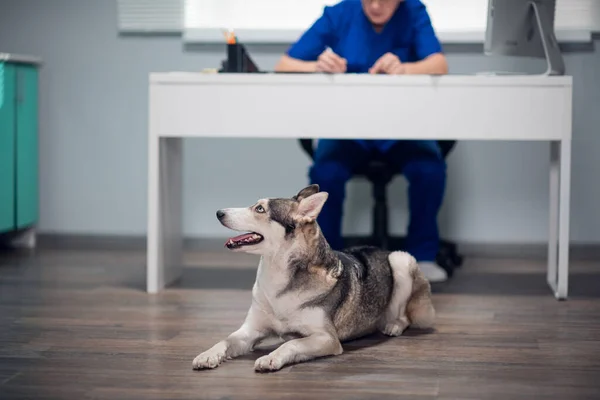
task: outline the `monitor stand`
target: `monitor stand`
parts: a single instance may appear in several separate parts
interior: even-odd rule
[[[531,1],[530,4],[533,10],[535,16],[536,22],[535,26],[537,27],[539,35],[547,63],[547,71],[542,75],[565,75],[565,67],[563,58],[555,35],[553,32],[553,27],[549,24],[553,24],[553,21],[548,17],[548,13],[545,5],[541,2]]]
[[[499,71],[483,71],[475,73],[475,75],[492,76],[520,76],[525,75],[532,76],[560,76],[565,74],[565,67],[563,57],[556,38],[552,24],[554,23],[550,17],[546,6],[543,1],[529,1],[534,17],[533,27],[540,39],[540,44],[542,47],[547,66],[546,71],[540,74],[533,74],[517,72]]]

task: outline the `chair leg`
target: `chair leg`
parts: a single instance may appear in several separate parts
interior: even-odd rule
[[[461,268],[463,261],[463,257],[458,251],[457,245],[455,243],[441,239],[440,242],[440,246],[439,255],[447,259],[449,263],[453,265],[454,268]]]
[[[374,207],[373,212],[373,237],[377,246],[385,250],[389,250],[388,223],[388,214],[386,190],[386,185],[374,183],[373,188]]]

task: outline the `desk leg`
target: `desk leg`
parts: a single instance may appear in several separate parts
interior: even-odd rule
[[[567,298],[568,292],[568,276],[569,266],[570,198],[571,154],[571,140],[564,140],[560,142],[551,142],[550,173],[550,205],[549,228],[548,267],[547,280],[557,299],[562,300]]]
[[[560,143],[554,141],[550,143],[550,178],[549,227],[548,254],[547,260],[548,264],[547,277],[547,282],[556,293],[556,287],[558,260],[558,248],[559,206],[559,159]]]
[[[182,257],[182,138],[149,138],[148,169],[148,222],[147,265],[147,293],[157,293],[181,276]]]

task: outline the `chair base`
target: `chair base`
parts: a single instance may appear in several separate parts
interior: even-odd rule
[[[440,247],[436,260],[437,264],[445,270],[449,277],[453,276],[454,270],[461,267],[463,263],[463,256],[458,251],[456,244],[445,240],[441,240]],[[347,247],[367,245],[380,247],[380,240],[374,236],[353,236],[344,238],[344,245]],[[403,250],[405,237],[390,236],[388,239],[388,250]]]

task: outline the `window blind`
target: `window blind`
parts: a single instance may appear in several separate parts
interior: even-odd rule
[[[145,32],[168,33],[180,33],[183,28],[184,6],[184,0],[118,0],[118,27],[121,32]]]
[[[236,30],[255,29],[291,29],[308,28],[323,12],[324,6],[336,4],[340,0],[185,0],[185,12],[184,27],[189,28],[196,28],[200,27],[225,29],[232,28]]]
[[[289,42],[294,40],[321,15],[324,6],[335,4],[339,0],[118,0],[119,27],[122,31],[139,32],[183,32],[185,39],[192,41],[222,40],[222,30],[232,28],[243,41]],[[488,0],[422,0],[427,8],[440,39],[445,42],[483,42],[487,16]],[[600,31],[600,0],[557,0],[555,24],[558,38],[563,41],[589,39],[591,32]],[[584,33],[582,36],[572,35],[573,31]]]
[[[442,32],[485,31],[487,23],[488,0],[421,0],[427,7],[430,16],[436,30]],[[600,0],[556,0],[555,29],[559,31],[569,30],[596,31],[600,30]]]
[[[556,30],[567,29],[588,30],[592,32],[600,31],[600,1],[596,0],[557,0],[555,23]]]
[[[321,0],[184,0],[184,37],[189,41],[218,40],[223,37],[217,33],[218,30],[233,29],[244,42],[257,41],[288,42],[294,40],[321,15],[325,5],[338,3],[337,1]],[[488,0],[422,0],[427,8],[437,33],[443,42],[480,42],[484,40],[487,18]],[[592,31],[600,31],[600,0],[557,0],[555,26],[559,41],[582,41],[590,40]]]

